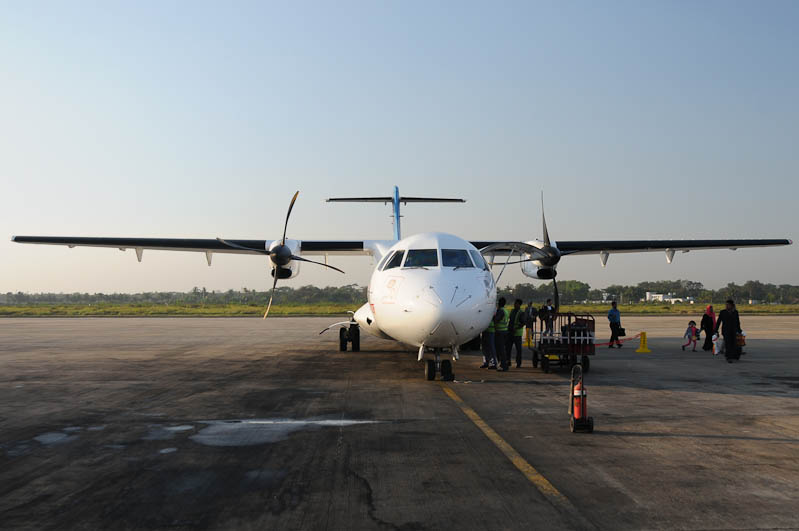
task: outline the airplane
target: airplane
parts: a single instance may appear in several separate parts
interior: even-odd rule
[[[663,251],[669,264],[678,251],[792,245],[789,239],[640,240],[574,241],[554,241],[550,239],[542,204],[543,239],[524,241],[470,241],[455,235],[439,232],[428,232],[402,237],[400,207],[409,203],[465,203],[464,199],[401,196],[396,185],[391,196],[329,198],[327,202],[374,202],[392,205],[394,233],[392,240],[300,240],[287,238],[288,223],[299,192],[295,193],[289,205],[282,238],[274,240],[85,237],[44,236],[13,236],[12,241],[17,243],[118,248],[122,251],[133,248],[140,263],[145,250],[191,251],[204,253],[209,267],[214,253],[264,255],[269,257],[273,280],[271,294],[264,318],[268,317],[277,282],[298,276],[302,261],[345,272],[327,263],[329,255],[370,255],[377,263],[369,281],[367,302],[352,314],[351,320],[333,324],[322,332],[339,325],[339,348],[344,351],[350,343],[353,351],[360,351],[360,330],[377,337],[396,341],[418,350],[418,361],[424,361],[425,378],[433,381],[438,372],[443,380],[454,380],[453,363],[459,359],[459,346],[468,343],[486,329],[496,312],[497,284],[507,265],[519,264],[524,275],[532,279],[552,280],[555,293],[555,307],[559,306],[556,277],[558,264],[564,256],[598,254],[602,267],[606,266],[610,254]],[[502,269],[495,279],[491,267],[502,265]],[[324,262],[310,260],[304,256],[323,256]]]

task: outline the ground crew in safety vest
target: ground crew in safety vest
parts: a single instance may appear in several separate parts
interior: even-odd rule
[[[481,336],[484,361],[480,368],[496,369],[497,363],[495,345],[495,325],[492,319],[487,329],[483,331]]]
[[[509,358],[506,346],[510,315],[509,311],[505,307],[506,301],[504,297],[500,297],[498,301],[498,308],[493,320],[495,325],[495,349],[498,360],[497,370],[507,371],[509,367]]]
[[[514,345],[516,348],[516,367],[520,369],[522,361],[522,340],[525,323],[525,315],[521,308],[522,300],[517,298],[514,302],[514,308],[510,311],[509,318],[509,324],[506,345],[506,358],[510,364],[512,350]]]

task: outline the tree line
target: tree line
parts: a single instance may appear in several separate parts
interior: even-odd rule
[[[731,283],[718,290],[706,289],[702,283],[688,280],[641,282],[634,286],[613,285],[603,289],[593,289],[585,282],[574,280],[558,281],[561,304],[570,304],[614,299],[624,303],[637,302],[645,298],[646,292],[669,293],[681,298],[693,297],[698,303],[717,303],[730,298],[743,302],[753,299],[764,303],[799,304],[799,286],[767,284],[757,281],[748,281],[741,285]],[[210,291],[203,287],[195,287],[187,292],[150,292],[130,294],[122,293],[12,293],[0,294],[0,304],[156,304],[248,304],[265,305],[269,298],[269,290],[260,291],[244,288],[240,290]],[[275,292],[274,304],[351,304],[354,308],[367,300],[366,287],[352,285],[322,288],[314,286],[290,287],[278,287]],[[544,303],[548,298],[554,298],[552,282],[537,284],[525,283],[500,289],[499,294],[510,300],[519,298],[526,302]]]
[[[270,294],[269,290],[260,291],[244,288],[240,290],[210,291],[203,287],[195,287],[189,292],[150,292],[130,294],[124,293],[105,294],[101,293],[42,293],[30,294],[21,292],[0,294],[0,303],[9,304],[98,304],[102,303],[113,304],[244,304],[267,305]],[[276,287],[273,304],[308,304],[325,303],[361,305],[366,299],[366,288],[354,284],[340,287],[329,287],[303,286],[298,288],[286,287]]]
[[[625,303],[630,302],[638,302],[646,298],[646,292],[672,295],[678,298],[692,298],[699,303],[717,303],[731,298],[739,302],[751,300],[769,304],[799,304],[799,286],[785,284],[779,285],[763,283],[759,281],[748,281],[740,285],[733,283],[716,290],[705,288],[701,282],[686,280],[669,280],[641,282],[634,286],[612,285],[604,289],[592,289],[588,283],[574,280],[558,281],[558,289],[561,303],[566,304],[615,300]],[[544,302],[549,298],[555,298],[552,282],[542,284],[536,285],[526,283],[501,289],[499,294],[509,299],[521,298],[523,301]]]

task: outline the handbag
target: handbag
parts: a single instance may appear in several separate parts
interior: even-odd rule
[[[618,337],[622,337],[626,336],[626,332],[624,328],[620,327],[617,329],[617,333]]]

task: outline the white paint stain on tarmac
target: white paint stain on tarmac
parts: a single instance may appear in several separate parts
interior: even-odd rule
[[[338,427],[375,423],[379,421],[347,420],[304,420],[282,419],[249,419],[245,420],[225,420],[205,421],[201,423],[209,425],[189,438],[198,443],[209,446],[231,447],[240,446],[250,446],[276,442],[285,439],[290,434],[298,430],[325,427]]]
[[[33,439],[44,445],[62,444],[63,443],[68,442],[77,438],[76,436],[69,436],[68,434],[61,432],[48,432],[37,436]]]
[[[141,438],[144,440],[168,440],[174,438],[175,434],[185,431],[193,430],[195,426],[191,425],[165,426],[155,425],[151,425],[148,434]]]

